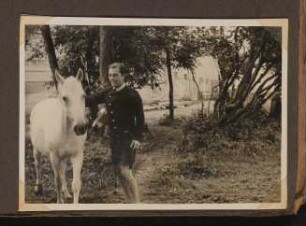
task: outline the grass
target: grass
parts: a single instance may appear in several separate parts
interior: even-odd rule
[[[276,202],[280,202],[280,128],[272,121],[263,126],[253,130],[251,136],[246,139],[237,139],[227,135],[221,134],[213,134],[220,137],[219,140],[212,142],[207,141],[207,147],[188,150],[184,149],[177,149],[173,153],[174,159],[171,165],[159,168],[158,173],[157,184],[170,192],[171,202],[186,203],[231,203]],[[208,140],[212,136],[203,136]]]

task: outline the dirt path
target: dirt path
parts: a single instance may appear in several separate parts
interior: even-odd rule
[[[142,203],[157,203],[164,202],[163,197],[164,192],[159,192],[156,190],[158,181],[157,180],[159,175],[157,170],[164,167],[169,164],[172,164],[173,158],[169,152],[169,150],[167,154],[164,149],[161,149],[151,152],[140,153],[138,156],[138,161],[139,167],[136,172],[136,177],[138,182],[140,197]]]

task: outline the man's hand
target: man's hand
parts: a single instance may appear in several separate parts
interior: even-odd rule
[[[137,140],[132,140],[130,147],[131,148],[135,150],[138,150],[140,147],[140,142]]]
[[[104,124],[105,126],[106,122],[107,112],[105,108],[101,108],[99,112],[98,111],[98,115],[92,124],[92,128],[101,128]]]

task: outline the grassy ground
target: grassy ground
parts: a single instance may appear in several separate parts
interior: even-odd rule
[[[192,153],[178,151],[177,144],[181,143],[182,133],[180,125],[174,126],[150,126],[153,136],[138,153],[135,168],[135,173],[138,180],[142,203],[235,203],[240,202],[244,203],[257,202],[280,202],[280,160],[279,149],[278,145],[255,142],[233,142],[217,152],[206,151],[200,155],[193,152]],[[98,131],[90,134],[89,140],[86,142],[85,157],[82,173],[83,185],[80,202],[89,203],[117,203],[124,202],[124,197],[120,188],[119,194],[114,194],[114,177],[109,160],[109,153],[107,141],[101,141]],[[34,179],[34,168],[30,144],[26,151],[26,201],[31,202],[55,202],[55,194],[53,182],[53,176],[48,158],[44,158],[43,165],[43,174],[44,196],[36,197],[33,191]],[[71,180],[72,175],[70,166],[66,176]]]
[[[145,140],[143,148],[138,152],[134,172],[138,181],[141,199],[142,203],[243,203],[266,202],[280,202],[280,129],[271,130],[271,125],[267,123],[266,128],[259,128],[254,132],[255,136],[250,140],[220,140],[216,142],[216,148],[192,151],[183,151],[178,148],[181,144],[183,135],[182,129],[185,119],[179,120],[172,124],[165,126],[159,125],[159,120],[166,111],[151,111],[145,113],[152,136]],[[110,153],[108,147],[108,141],[101,139],[101,131],[90,131],[85,149],[85,157],[82,172],[83,185],[80,199],[80,203],[124,203],[122,188],[116,195],[114,187],[114,177],[110,162]],[[35,195],[33,189],[35,177],[31,145],[28,138],[26,138],[26,167],[25,171],[26,179],[26,201],[31,203],[42,202],[48,203],[57,201],[53,181],[53,174],[47,157],[43,158],[43,178],[44,194],[40,198]],[[180,118],[192,115],[195,105],[176,110]],[[70,163],[67,172],[68,181],[71,182],[72,176]]]

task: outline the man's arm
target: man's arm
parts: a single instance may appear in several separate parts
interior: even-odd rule
[[[145,124],[144,113],[142,100],[140,96],[136,90],[135,92],[135,119],[136,117],[135,126],[135,137],[137,140],[141,140],[142,138],[143,133]]]
[[[105,91],[100,92],[86,96],[85,103],[87,108],[88,107],[97,106],[98,104],[103,103],[105,102],[105,98],[107,93],[106,89]]]
[[[143,107],[142,100],[140,96],[137,91],[135,91],[134,100],[135,118],[135,130],[133,134],[134,134],[134,139],[132,140],[131,147],[132,148],[136,150],[140,148],[140,142],[142,139],[142,137],[144,129],[144,112]]]

